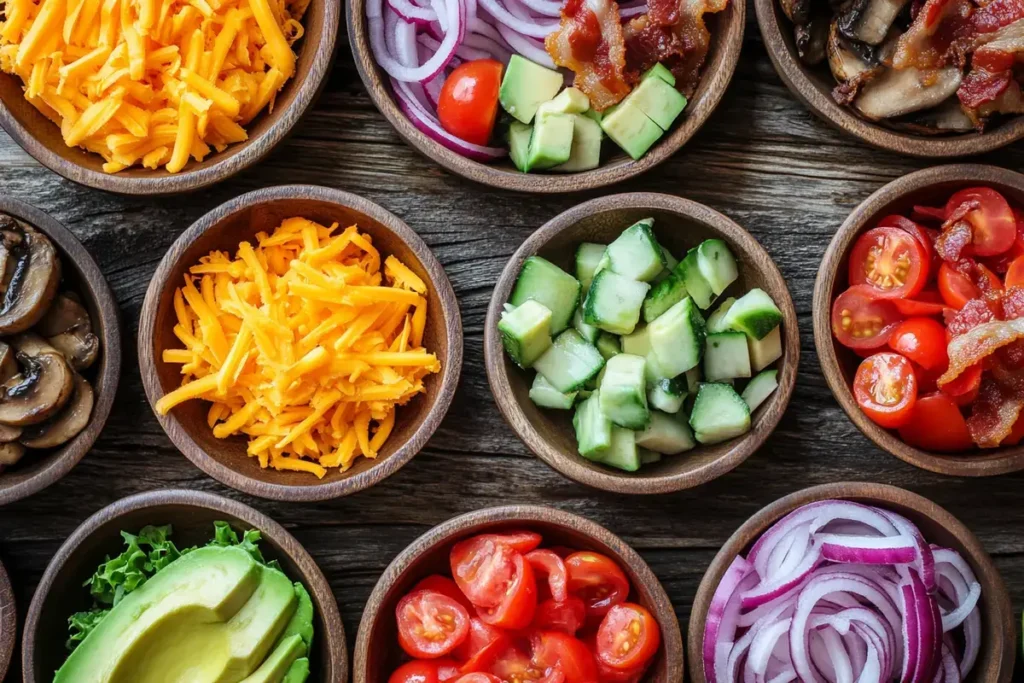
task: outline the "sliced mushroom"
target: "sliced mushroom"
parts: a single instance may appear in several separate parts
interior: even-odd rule
[[[85,307],[66,293],[62,293],[56,299],[34,329],[40,334],[47,338],[48,343],[62,353],[74,369],[81,370],[88,368],[95,362],[99,349],[99,340],[92,332],[91,320]]]
[[[7,467],[15,465],[24,456],[25,448],[22,444],[15,442],[0,444],[0,474]]]
[[[74,330],[51,337],[47,341],[50,345],[62,353],[73,369],[81,371],[90,367],[95,362],[99,352],[99,339],[90,332],[84,332],[80,330]]]
[[[930,108],[941,103],[953,95],[961,83],[962,77],[959,67],[952,66],[941,69],[925,71],[913,68],[897,70],[887,69],[862,87],[853,104],[866,117],[877,120],[887,119]]]
[[[18,365],[15,356],[14,350],[6,343],[0,341],[0,382],[5,382],[18,374]]]
[[[23,432],[23,428],[0,424],[0,443],[7,443],[18,440],[21,436]]]
[[[805,64],[812,66],[819,64],[825,59],[829,30],[829,17],[824,14],[816,14],[808,23],[795,26],[795,42],[799,58]]]
[[[942,133],[956,132],[960,133],[974,130],[974,123],[964,110],[958,98],[954,96],[937,106],[922,112],[906,124],[921,132]]]
[[[806,24],[810,20],[812,0],[780,0],[780,5],[784,13],[790,21],[798,25]]]
[[[2,304],[0,304],[0,334],[12,334],[25,331],[37,323],[46,311],[55,294],[60,278],[60,261],[55,249],[48,238],[33,228],[6,215],[0,215],[0,240],[4,244],[6,255],[3,277],[4,287]]]
[[[838,19],[838,25],[843,34],[851,39],[871,45],[879,45],[884,41],[895,21],[909,0],[859,0],[851,5]]]
[[[0,386],[0,423],[15,426],[38,424],[52,417],[66,405],[73,392],[74,384],[73,373],[63,355],[36,335],[24,334],[12,338],[11,345],[15,350],[20,372]]]
[[[868,50],[866,55],[857,51],[852,43],[841,34],[837,23],[833,22],[830,28],[827,43],[827,52],[830,69],[837,82],[845,85],[874,66],[872,51]]]
[[[72,439],[87,426],[94,405],[94,393],[89,383],[77,373],[74,377],[74,392],[71,399],[61,412],[46,422],[27,428],[20,440],[23,445],[36,449],[56,447]]]

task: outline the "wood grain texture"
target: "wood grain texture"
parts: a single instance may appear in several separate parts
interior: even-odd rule
[[[450,553],[455,544],[476,534],[518,530],[535,531],[543,536],[543,547],[560,546],[602,553],[615,560],[626,574],[632,586],[630,600],[646,607],[658,622],[661,629],[662,645],[650,668],[648,683],[677,683],[683,679],[684,655],[681,632],[668,596],[651,569],[635,551],[607,529],[585,518],[549,507],[515,505],[484,509],[457,517],[429,531],[411,544],[385,570],[369,599],[360,623],[353,663],[353,683],[375,683],[386,680],[401,659],[401,652],[397,646],[397,630],[394,615],[398,601],[419,581],[433,573],[450,574]]]
[[[8,576],[2,564],[0,564],[0,680],[4,680],[14,655],[18,624],[17,623],[17,610],[13,590]]]
[[[809,503],[833,499],[848,500],[881,507],[905,516],[918,526],[927,541],[958,551],[972,567],[982,587],[981,611],[982,621],[981,648],[974,668],[964,683],[1009,683],[1013,672],[1017,646],[1016,618],[1004,583],[988,555],[974,534],[951,514],[931,501],[901,488],[869,483],[839,482],[798,491],[765,507],[739,528],[729,539],[711,563],[695,596],[693,614],[688,627],[687,642],[691,683],[707,683],[701,655],[705,622],[715,590],[737,554],[746,553],[757,539],[775,522],[790,512]]]
[[[484,328],[485,365],[492,393],[506,421],[535,454],[558,471],[579,482],[608,491],[638,494],[665,493],[701,485],[735,468],[761,446],[780,421],[793,392],[799,361],[799,337],[796,313],[786,283],[769,255],[751,235],[720,213],[694,202],[665,194],[635,193],[603,197],[581,204],[549,221],[523,243],[505,266],[492,295]],[[766,291],[783,311],[783,357],[777,362],[779,387],[753,415],[749,433],[714,445],[701,445],[681,457],[667,457],[632,474],[606,467],[579,456],[571,412],[539,409],[528,396],[535,372],[519,369],[504,351],[497,324],[526,258],[539,254],[572,273],[574,252],[581,242],[610,243],[634,222],[646,218],[654,218],[653,229],[659,243],[679,258],[706,238],[724,239],[739,263],[739,279],[721,295],[738,297],[755,286]]]
[[[367,96],[347,48],[342,46],[325,93],[293,136],[263,163],[216,187],[179,198],[122,197],[88,190],[51,174],[0,133],[0,191],[45,210],[72,230],[95,257],[120,303],[127,340],[122,379],[112,415],[90,454],[67,476],[37,495],[0,509],[0,556],[11,575],[22,617],[49,559],[86,516],[124,496],[164,486],[223,493],[253,505],[282,524],[306,547],[330,581],[352,646],[362,611],[380,575],[401,550],[433,526],[465,512],[504,503],[548,505],[584,516],[608,528],[637,550],[658,577],[685,628],[699,581],[719,548],[746,519],[774,500],[806,486],[845,480],[875,481],[905,487],[945,507],[977,535],[1007,582],[1018,617],[1024,604],[1024,472],[979,480],[939,475],[911,466],[879,449],[848,420],[823,379],[813,341],[811,318],[812,289],[818,266],[835,230],[861,201],[889,181],[929,163],[872,149],[826,125],[792,97],[769,62],[749,5],[745,44],[733,83],[705,127],[678,153],[655,170],[615,186],[615,192],[658,191],[695,200],[723,213],[753,234],[777,263],[793,295],[801,336],[801,361],[791,405],[763,447],[733,471],[698,488],[657,496],[621,496],[574,483],[535,458],[503,420],[491,396],[483,368],[483,324],[493,288],[506,262],[529,235],[556,215],[604,191],[541,198],[487,188],[449,173],[405,144]],[[162,256],[187,226],[215,207],[247,191],[285,183],[321,184],[360,194],[390,210],[416,230],[444,265],[460,304],[466,342],[463,375],[449,414],[421,453],[386,481],[354,496],[308,504],[267,501],[236,493],[202,473],[172,446],[145,400],[133,343],[145,290]],[[985,162],[1021,170],[1024,146],[1018,144],[984,157]],[[19,681],[17,663],[7,679]]]

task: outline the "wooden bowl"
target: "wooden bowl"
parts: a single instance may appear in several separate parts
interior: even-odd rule
[[[348,675],[346,638],[335,598],[327,581],[312,558],[293,536],[273,520],[248,506],[224,497],[204,492],[180,490],[161,490],[142,493],[122,499],[92,515],[65,541],[49,564],[30,604],[23,637],[22,662],[24,683],[51,682],[54,672],[66,658],[67,620],[72,613],[91,608],[91,598],[83,585],[106,556],[115,556],[123,550],[122,530],[134,533],[146,525],[173,524],[174,534],[172,539],[179,548],[208,543],[212,538],[214,521],[226,521],[237,530],[259,529],[262,533],[261,549],[267,560],[277,560],[285,574],[294,581],[301,581],[310,593],[315,609],[314,649],[310,654],[311,680],[327,683],[346,683]]]
[[[0,72],[0,126],[27,152],[43,165],[68,179],[89,187],[126,195],[169,195],[192,191],[218,183],[257,163],[286,138],[319,95],[332,65],[340,19],[340,0],[312,0],[303,19],[305,34],[297,44],[296,72],[277,96],[273,111],[264,111],[247,127],[248,139],[219,153],[213,152],[201,162],[191,160],[182,171],[172,174],[163,169],[153,170],[135,167],[111,175],[101,170],[104,160],[100,155],[66,146],[58,127],[27,101],[23,94],[23,82],[16,76]]]
[[[484,330],[484,348],[487,375],[493,395],[505,419],[534,454],[567,477],[592,487],[621,493],[640,494],[664,493],[694,487],[716,478],[735,468],[762,445],[781,419],[793,392],[799,358],[799,337],[796,314],[786,283],[770,256],[752,235],[728,218],[704,205],[678,197],[649,193],[633,193],[603,197],[583,203],[555,217],[530,236],[506,264],[492,295]],[[508,299],[525,258],[538,254],[572,272],[571,262],[578,243],[586,241],[609,243],[638,219],[654,216],[654,231],[660,243],[676,256],[710,237],[724,239],[739,262],[740,278],[722,296],[737,295],[755,286],[764,289],[782,310],[783,357],[778,363],[779,389],[752,415],[752,429],[747,434],[715,445],[700,445],[691,451],[662,459],[631,474],[591,462],[578,454],[571,411],[541,410],[527,397],[535,372],[519,369],[506,355],[497,327],[504,304]]]
[[[0,474],[0,506],[27,497],[52,484],[67,474],[91,448],[106,423],[112,408],[121,370],[121,336],[118,304],[99,267],[79,240],[64,226],[47,214],[31,206],[8,197],[0,196],[0,213],[6,213],[32,226],[50,238],[61,258],[62,283],[79,294],[90,315],[93,331],[100,339],[100,355],[95,365],[83,373],[93,386],[95,399],[92,416],[87,427],[74,438],[59,448],[42,451],[27,450],[22,462]]]
[[[662,644],[644,683],[679,683],[683,678],[684,656],[678,620],[664,588],[639,554],[614,534],[592,521],[570,513],[542,506],[516,505],[483,509],[456,517],[428,531],[398,555],[381,576],[364,609],[356,642],[353,667],[354,683],[384,683],[403,658],[398,644],[394,614],[397,603],[420,579],[435,573],[450,575],[449,554],[455,543],[480,533],[515,529],[533,531],[543,535],[545,546],[558,545],[601,553],[616,561],[632,583],[631,600],[646,607],[660,624]]]
[[[1024,138],[1024,117],[1018,116],[1001,121],[983,134],[975,132],[957,135],[924,135],[901,131],[868,120],[850,108],[837,103],[830,94],[836,84],[827,64],[809,67],[798,59],[793,34],[793,25],[781,10],[778,0],[754,0],[755,12],[765,46],[779,76],[797,98],[815,114],[834,127],[857,138],[874,147],[911,156],[926,158],[947,158],[983,154]]]
[[[723,12],[705,16],[712,37],[709,51],[699,85],[676,126],[670,131],[639,160],[635,161],[611,143],[616,152],[598,168],[590,171],[561,174],[519,172],[507,158],[488,164],[472,160],[443,146],[418,129],[399,108],[389,83],[390,77],[377,64],[371,52],[366,19],[365,0],[345,0],[349,40],[361,78],[374,103],[403,139],[421,153],[452,172],[477,182],[503,189],[537,193],[557,193],[581,191],[618,183],[651,169],[669,158],[693,137],[717,106],[725,92],[736,68],[743,39],[746,9],[744,1],[732,0]]]
[[[736,556],[749,550],[752,545],[774,522],[795,509],[812,502],[830,499],[843,499],[881,507],[905,516],[919,527],[927,540],[958,551],[972,567],[982,587],[981,607],[983,632],[981,649],[975,667],[965,683],[1009,683],[1013,671],[1017,638],[1016,624],[1010,598],[1005,585],[991,559],[973,533],[949,512],[927,499],[901,488],[881,484],[854,482],[840,482],[803,489],[771,503],[744,523],[728,540],[712,561],[698,588],[691,613],[687,636],[690,683],[706,683],[702,652],[705,624],[712,597],[729,566]]]
[[[815,344],[823,372],[834,396],[853,423],[880,448],[913,465],[937,473],[958,476],[992,476],[1024,469],[1024,445],[974,451],[961,454],[944,454],[925,451],[906,444],[896,433],[878,426],[859,409],[850,388],[861,359],[852,351],[834,341],[832,336],[830,319],[832,303],[848,284],[847,267],[849,253],[855,240],[862,232],[874,227],[882,217],[895,213],[907,215],[913,205],[933,205],[942,203],[957,190],[973,185],[988,185],[1001,192],[1017,205],[1024,206],[1024,175],[993,166],[963,164],[934,167],[912,173],[887,184],[863,201],[840,226],[827,249],[816,278],[813,299],[813,319]]]
[[[173,293],[190,267],[211,250],[222,250],[234,255],[241,241],[252,240],[258,231],[272,232],[284,219],[298,215],[328,225],[335,221],[344,226],[355,224],[370,236],[383,255],[394,255],[413,270],[428,286],[428,312],[423,345],[436,354],[442,365],[442,372],[425,378],[426,393],[398,408],[393,431],[376,459],[359,458],[345,474],[335,467],[321,480],[307,473],[262,469],[256,459],[246,455],[246,438],[239,436],[228,439],[216,439],[206,421],[208,403],[191,400],[156,418],[177,448],[204,472],[225,484],[249,494],[278,500],[313,501],[335,498],[360,491],[388,477],[410,460],[427,442],[447,412],[457,386],[462,364],[463,335],[457,300],[441,264],[418,235],[396,216],[370,201],[345,192],[322,187],[294,185],[269,188],[244,194],[204,215],[178,238],[161,261],[147,291],[140,318],[138,352],[143,382],[150,405],[181,384],[180,366],[162,362],[163,349],[181,347],[174,333]]]
[[[0,680],[4,680],[15,650],[17,634],[17,614],[13,591],[8,577],[2,564],[0,564]]]

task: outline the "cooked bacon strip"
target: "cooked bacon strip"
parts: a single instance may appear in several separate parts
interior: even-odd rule
[[[947,370],[937,381],[940,387],[953,381],[969,367],[989,357],[999,349],[1019,339],[1024,338],[1024,317],[1008,321],[996,321],[984,323],[951,340],[948,345],[949,366]]]
[[[948,59],[947,55],[966,16],[968,16],[972,6],[969,0],[927,0],[910,27],[899,39],[893,61],[893,66],[897,69],[913,68],[926,69],[939,68],[946,65]]]
[[[677,78],[677,87],[689,97],[699,84],[700,71],[705,61],[710,45],[710,33],[705,24],[704,14],[723,12],[728,5],[728,0],[680,0],[680,18],[674,29],[686,48],[686,57],[672,69]]]
[[[622,100],[631,89],[624,79],[625,59],[625,49],[623,33],[617,3],[610,0],[567,0],[562,10],[562,19],[559,29],[548,36],[545,42],[546,49],[557,65],[568,68],[575,73],[574,85],[588,96],[592,107],[598,111],[602,111]]]
[[[935,242],[935,250],[943,260],[956,263],[960,259],[964,249],[971,244],[973,236],[972,226],[961,217],[946,223]]]
[[[1024,287],[1017,286],[1007,289],[1003,297],[1003,310],[1005,318],[1008,320],[1024,317]]]
[[[1018,55],[1024,54],[1024,18],[991,34],[977,34],[981,36],[1000,36],[980,46],[972,55],[972,70],[965,78],[957,94],[969,115],[979,129],[983,128],[987,118],[995,114],[1011,114],[1024,112],[1024,97],[1019,84],[1014,77],[1013,71]]]
[[[682,39],[675,31],[672,24],[657,24],[653,6],[649,13],[635,17],[624,28],[624,37],[626,49],[626,64],[625,75],[627,82],[636,83],[644,71],[660,62],[674,72],[686,54],[686,47]],[[673,2],[673,7],[678,8],[678,4]],[[678,19],[678,10],[675,15]]]
[[[951,339],[961,336],[982,324],[993,322],[1000,320],[993,306],[987,301],[981,298],[969,300],[962,309],[953,313],[946,323],[947,331]]]
[[[978,395],[972,405],[972,412],[966,421],[973,441],[981,448],[995,448],[1008,436],[1024,405],[1024,395],[1019,391],[1004,385],[993,379],[983,378]]]

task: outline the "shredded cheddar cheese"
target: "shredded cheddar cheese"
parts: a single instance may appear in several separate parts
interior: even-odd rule
[[[396,408],[424,391],[423,378],[440,370],[440,361],[422,346],[427,312],[427,287],[421,278],[392,255],[382,260],[370,237],[352,226],[336,234],[337,224],[327,227],[302,218],[288,218],[270,235],[258,233],[255,247],[243,241],[234,259],[217,250],[192,267],[172,299],[177,323],[173,331],[185,348],[164,350],[162,361],[182,365],[183,385],[159,399],[155,408],[163,415],[185,401],[198,398],[211,402],[207,421],[217,439],[242,434],[249,436],[247,452],[265,468],[310,472],[322,478],[329,467],[347,470],[359,456],[375,458],[393,429]]]
[[[0,24],[0,70],[21,77],[26,99],[60,127],[65,144],[103,155],[105,172],[112,173],[137,165],[178,172],[192,159],[202,161],[210,152],[247,139],[245,126],[273,102],[285,82],[294,75],[296,58],[291,45],[303,35],[300,19],[309,0],[4,0]]]

